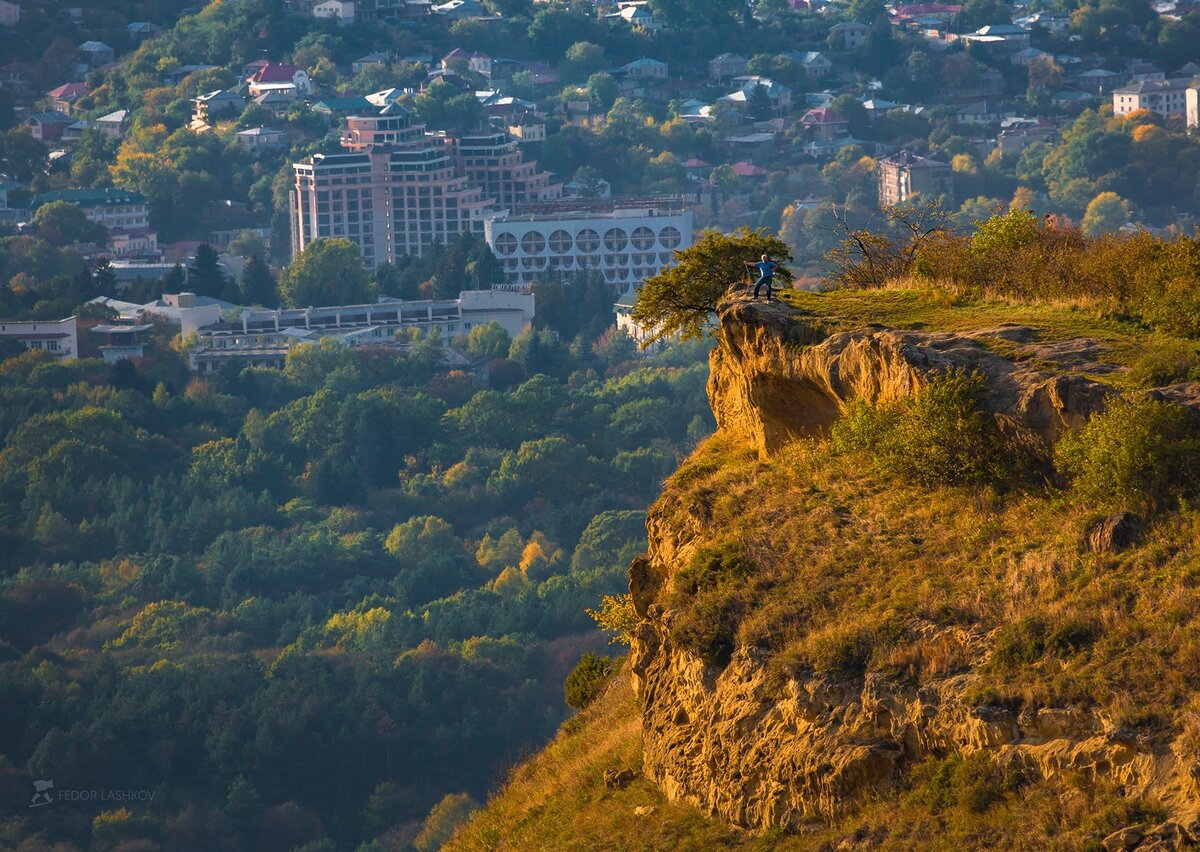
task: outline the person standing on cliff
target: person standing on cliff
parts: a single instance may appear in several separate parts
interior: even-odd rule
[[[761,288],[766,284],[766,298],[768,302],[772,301],[772,285],[774,272],[778,264],[770,260],[768,254],[763,254],[760,261],[756,262],[747,261],[744,265],[749,268],[756,268],[760,275],[756,282],[753,294],[753,298],[757,299]]]

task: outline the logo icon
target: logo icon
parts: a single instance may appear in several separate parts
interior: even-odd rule
[[[30,808],[34,808],[51,804],[53,800],[49,791],[55,788],[53,780],[34,780],[35,793],[31,800]]]

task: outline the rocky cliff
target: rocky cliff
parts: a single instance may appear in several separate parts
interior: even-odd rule
[[[1080,700],[1060,703],[980,700],[979,677],[994,653],[997,635],[1016,603],[992,601],[996,619],[910,619],[906,627],[921,648],[954,647],[959,662],[936,676],[905,677],[886,671],[865,671],[856,676],[818,673],[810,667],[780,668],[758,644],[738,644],[726,665],[709,663],[677,641],[675,578],[701,547],[723,532],[705,499],[678,483],[670,485],[648,516],[649,551],[630,566],[630,588],[640,621],[633,633],[631,664],[633,688],[642,701],[643,771],[671,801],[686,801],[728,822],[751,829],[792,828],[836,817],[900,788],[911,768],[926,758],[985,751],[1027,778],[1111,787],[1121,796],[1155,801],[1171,819],[1195,831],[1200,811],[1200,753],[1178,724],[1155,729],[1131,727],[1099,703]],[[987,376],[986,406],[1002,425],[1047,453],[1063,431],[1080,427],[1113,390],[1103,377],[1120,369],[1104,359],[1094,339],[1045,339],[1037,328],[1009,323],[957,332],[933,332],[848,324],[780,303],[768,305],[738,297],[721,307],[718,343],[712,354],[709,397],[723,440],[752,445],[765,463],[797,437],[823,435],[852,400],[887,401],[909,394],[933,375],[956,367]],[[1186,398],[1192,390],[1164,390],[1164,395]]]

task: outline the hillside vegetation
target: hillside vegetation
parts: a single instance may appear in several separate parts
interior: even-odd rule
[[[1064,435],[1054,447],[1018,441],[995,415],[995,391],[980,373],[933,368],[929,379],[903,398],[850,401],[829,428],[763,453],[727,422],[673,475],[651,513],[650,571],[666,571],[659,590],[635,592],[634,601],[648,618],[634,632],[634,698],[619,679],[594,705],[567,723],[549,750],[514,772],[507,787],[457,836],[454,848],[755,848],[1097,848],[1106,835],[1128,826],[1186,837],[1197,799],[1188,781],[1163,780],[1194,765],[1200,738],[1200,516],[1195,503],[1200,437],[1186,384],[1146,397],[1146,388],[1196,377],[1196,343],[1093,304],[1073,306],[1032,298],[986,298],[963,288],[884,289],[786,294],[787,309],[768,310],[737,300],[725,306],[710,396],[742,380],[763,407],[784,390],[768,381],[763,352],[732,354],[733,325],[745,326],[738,344],[792,321],[820,339],[910,329],[1015,361],[1015,369],[1105,383],[1109,394],[1082,430]],[[735,773],[781,773],[766,765],[783,753],[802,777],[806,760],[829,744],[811,731],[875,748],[889,731],[900,740],[892,774],[870,788],[847,787],[829,812],[801,789],[788,816],[754,817],[768,788]],[[671,756],[686,753],[712,768],[708,788]],[[607,789],[602,773],[620,767],[640,773],[625,789]],[[1105,539],[1099,522],[1111,516],[1129,520],[1124,538]],[[782,343],[800,366],[812,344]],[[896,715],[907,705],[929,714],[925,723]],[[728,827],[729,815],[742,813],[755,832]],[[805,702],[832,701],[814,717]],[[816,380],[797,366],[791,382]]]

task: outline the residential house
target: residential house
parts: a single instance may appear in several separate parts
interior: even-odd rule
[[[129,120],[129,112],[125,110],[118,110],[95,120],[94,125],[101,134],[110,139],[118,139],[122,137]]]
[[[1070,26],[1070,17],[1068,13],[1060,11],[1040,11],[1032,15],[1017,20],[1017,23],[1028,28],[1041,29],[1052,34],[1064,33]]]
[[[531,62],[528,67],[528,71],[532,85],[535,87],[550,87],[559,85],[561,81],[557,70],[547,64],[539,62]]]
[[[662,29],[662,24],[655,19],[653,14],[644,2],[621,2],[617,11],[605,15],[606,20],[625,24],[635,31],[654,32]]]
[[[450,21],[480,19],[492,19],[497,18],[478,0],[450,0],[448,2],[437,5],[433,5],[430,9],[431,14]]]
[[[1002,156],[1018,156],[1030,145],[1040,142],[1051,143],[1057,135],[1057,131],[1052,127],[1038,125],[1033,127],[1020,127],[1002,130],[997,136],[996,142]]]
[[[836,44],[845,50],[855,50],[865,44],[870,34],[870,26],[857,21],[849,21],[847,22],[839,22],[829,29],[828,33],[827,42],[832,46]]]
[[[235,134],[235,140],[238,145],[249,150],[254,150],[276,148],[286,145],[288,136],[283,130],[261,127],[243,130]]]
[[[293,98],[276,91],[269,91],[253,99],[253,103],[266,109],[276,117],[281,117],[285,115],[290,107],[295,101]]]
[[[507,124],[506,128],[509,134],[523,143],[535,143],[544,142],[546,138],[546,122],[542,119],[538,118],[531,114],[526,114],[516,119],[513,123]]]
[[[87,120],[81,120],[73,123],[64,128],[61,139],[64,144],[74,144],[79,142],[82,138],[84,134],[93,124]]]
[[[810,80],[820,80],[830,76],[833,70],[832,62],[822,53],[818,51],[805,51],[785,54],[799,63]]]
[[[128,36],[135,42],[142,42],[161,35],[163,31],[162,27],[153,23],[143,21],[128,24],[126,28]]]
[[[1069,82],[1077,88],[1095,95],[1106,95],[1125,84],[1128,79],[1126,74],[1102,69],[1092,69],[1070,77]]]
[[[1166,79],[1165,71],[1157,66],[1151,63],[1143,61],[1133,61],[1129,67],[1129,78],[1132,83],[1155,80],[1162,80]]]
[[[258,69],[248,80],[248,89],[251,97],[255,97],[269,91],[277,91],[295,96],[305,96],[312,93],[312,86],[307,72],[295,65],[285,63],[283,64],[269,64]]]
[[[75,316],[56,321],[18,321],[0,320],[0,339],[15,340],[29,350],[36,350],[49,352],[61,360],[75,359],[78,355],[77,320]]]
[[[723,53],[708,61],[708,73],[710,78],[720,81],[729,80],[737,76],[747,74],[747,59],[737,54],[731,53]]]
[[[21,8],[18,4],[4,0],[0,0],[0,26],[11,27],[16,26],[20,19],[21,12]]]
[[[734,174],[739,178],[749,181],[759,181],[766,178],[769,173],[767,169],[748,162],[740,161],[732,164],[731,168]]]
[[[956,120],[959,124],[987,125],[998,124],[1005,119],[1015,115],[1015,111],[1007,107],[1001,102],[990,100],[984,100],[963,106],[957,111]]]
[[[69,82],[49,91],[47,95],[51,109],[69,115],[79,101],[91,93],[90,86],[85,82]]]
[[[752,75],[736,77],[733,82],[739,86],[737,91],[718,99],[718,103],[736,110],[744,114],[755,89],[760,86],[764,88],[774,114],[782,116],[790,112],[792,101],[792,92],[790,88],[769,78]]]
[[[822,107],[808,110],[801,118],[801,123],[812,138],[824,141],[830,141],[848,135],[848,120],[838,112],[829,108]]]
[[[1050,101],[1055,108],[1074,112],[1078,112],[1089,106],[1096,97],[1089,93],[1075,90],[1062,90],[1051,94]]]
[[[38,112],[27,117],[23,123],[27,127],[34,138],[44,142],[61,141],[64,132],[67,127],[74,123],[73,119],[59,112]]]
[[[466,68],[490,79],[492,72],[493,58],[483,52],[467,51],[456,47],[440,60],[439,66],[444,70],[454,70],[456,65],[465,64]]]
[[[1014,52],[1009,58],[1010,63],[1015,66],[1028,67],[1038,60],[1045,58],[1053,59],[1052,53],[1031,47]]]
[[[236,115],[240,115],[245,108],[245,100],[242,95],[224,90],[217,90],[202,95],[192,100],[193,106],[193,115],[191,126],[193,130],[201,131],[208,128],[217,118]]]
[[[723,140],[725,148],[729,156],[751,161],[765,162],[774,154],[776,133],[769,131],[753,131],[728,136]]]
[[[113,228],[108,231],[107,247],[111,256],[118,258],[143,257],[156,257],[158,253],[157,234],[146,226],[141,228]]]
[[[398,88],[393,87],[366,95],[365,98],[369,103],[376,107],[381,108],[388,106],[400,100],[406,92]]]
[[[354,23],[356,15],[356,5],[354,0],[321,0],[311,8],[313,17],[322,20],[333,20],[340,26],[348,26]]]
[[[329,98],[319,101],[311,106],[312,112],[322,114],[332,121],[345,117],[362,113],[372,113],[376,110],[365,97],[347,97],[345,98]]]
[[[1185,117],[1187,109],[1186,93],[1191,86],[1191,80],[1149,80],[1136,83],[1114,90],[1112,94],[1113,112],[1115,116],[1122,116],[1140,110],[1148,110],[1164,118]]]
[[[665,80],[668,76],[668,65],[660,61],[643,57],[621,66],[618,70],[619,74],[627,78],[632,78],[644,80]]]
[[[973,45],[988,46],[1009,52],[1015,52],[1031,46],[1031,31],[1023,27],[1010,23],[985,25],[973,33],[962,36],[961,40]]]
[[[929,158],[915,155],[908,151],[902,151],[892,156],[878,160],[878,199],[881,207],[889,207],[909,201],[918,196],[935,196],[942,195],[953,198],[953,171],[949,164]]]
[[[390,54],[383,52],[373,52],[353,60],[351,64],[352,73],[357,74],[370,67],[386,67],[390,65],[391,59]]]
[[[91,68],[96,68],[111,64],[115,59],[115,51],[111,46],[99,41],[86,41],[78,47],[78,51]]]

